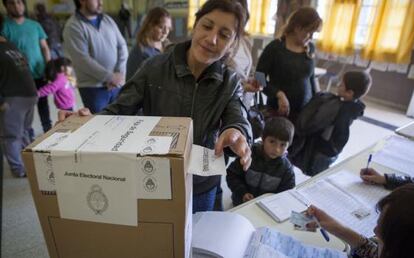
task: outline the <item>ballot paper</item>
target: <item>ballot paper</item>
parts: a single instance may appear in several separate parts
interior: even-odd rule
[[[191,174],[202,176],[226,175],[226,168],[224,159],[224,155],[218,156],[215,155],[214,150],[209,149],[198,145],[193,145],[191,152],[190,163],[188,172]]]

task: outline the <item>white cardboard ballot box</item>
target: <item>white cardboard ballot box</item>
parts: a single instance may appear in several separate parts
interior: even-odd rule
[[[23,151],[23,156],[26,166],[35,204],[49,251],[50,257],[188,257],[191,243],[192,175],[187,172],[192,143],[192,121],[188,118],[121,116],[106,116],[82,117],[72,116],[38,139]]]

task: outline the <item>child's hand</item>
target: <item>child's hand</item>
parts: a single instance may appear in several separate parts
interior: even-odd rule
[[[255,198],[254,197],[251,193],[247,193],[245,194],[244,195],[242,199],[244,203],[245,202],[246,202],[251,200]]]
[[[372,184],[384,185],[386,182],[385,176],[383,175],[382,175],[372,168],[368,168],[368,169],[365,168],[360,170],[360,176],[361,178],[365,183]]]
[[[76,114],[79,116],[88,116],[92,114],[88,108],[82,108],[75,112],[74,111],[60,110],[58,112],[58,120],[56,124],[57,124],[64,121],[65,119],[74,114]]]

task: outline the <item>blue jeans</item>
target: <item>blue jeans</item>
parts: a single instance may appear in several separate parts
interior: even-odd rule
[[[196,195],[193,195],[193,213],[204,211],[213,211],[214,207],[215,199],[216,199],[217,187],[213,188],[207,192]]]
[[[114,88],[110,90],[109,90],[105,87],[81,87],[80,89],[79,87],[79,92],[85,107],[89,108],[92,113],[92,114],[97,113],[101,111],[109,104],[115,100],[120,90],[119,88]]]

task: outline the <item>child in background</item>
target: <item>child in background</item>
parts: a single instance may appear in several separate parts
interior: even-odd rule
[[[365,107],[364,103],[360,100],[369,90],[372,81],[371,77],[368,73],[360,71],[349,71],[344,74],[342,82],[338,89],[337,97],[330,93],[322,92],[314,96],[307,106],[305,106],[298,118],[296,126],[298,137],[296,137],[292,147],[289,151],[289,159],[295,166],[300,168],[306,175],[313,176],[328,168],[336,159],[341,152],[349,139],[350,127],[354,120],[363,115]],[[308,135],[308,132],[314,128],[301,129],[301,127],[305,128],[307,126],[300,126],[299,123],[302,119],[301,114],[310,110],[308,108],[317,109],[311,104],[328,97],[336,101],[336,107],[329,102],[325,102],[321,101],[317,111],[324,121],[317,122],[316,114],[310,118],[309,123],[320,124],[327,121],[332,121],[319,130]],[[337,111],[332,112],[333,108]],[[321,116],[320,114],[327,114]]]
[[[52,60],[47,63],[45,70],[45,76],[49,83],[42,87],[38,91],[38,96],[43,97],[52,94],[54,95],[54,101],[57,108],[63,110],[73,110],[75,103],[74,83],[73,70],[71,62],[69,59],[61,57],[55,60]]]
[[[252,147],[252,162],[250,168],[245,172],[241,166],[238,159],[231,163],[227,170],[227,183],[232,192],[232,201],[235,206],[259,196],[265,193],[278,193],[295,187],[295,177],[292,165],[286,157],[287,149],[292,141],[294,133],[294,127],[292,123],[285,118],[279,117],[275,117],[266,121],[266,124],[262,136],[263,142],[255,143]]]

